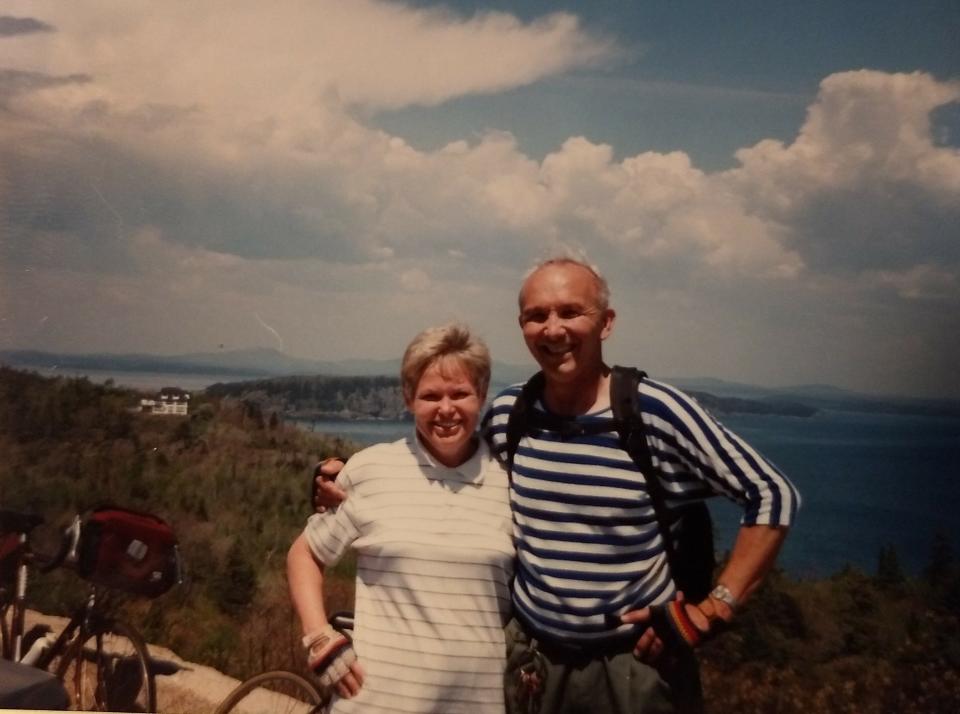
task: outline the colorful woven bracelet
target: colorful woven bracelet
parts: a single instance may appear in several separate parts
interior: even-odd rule
[[[703,640],[700,632],[687,615],[683,603],[676,601],[671,601],[660,605],[652,606],[650,624],[667,647],[679,644],[692,648],[697,646]]]
[[[683,603],[675,600],[667,603],[667,612],[679,634],[690,647],[694,647],[698,645],[702,638],[699,630],[690,619],[687,614]]]

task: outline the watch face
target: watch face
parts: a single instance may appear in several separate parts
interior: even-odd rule
[[[710,594],[713,598],[725,603],[730,609],[734,608],[737,602],[733,595],[727,587],[723,585],[717,585]]]

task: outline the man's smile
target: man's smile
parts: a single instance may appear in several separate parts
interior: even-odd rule
[[[562,355],[572,351],[573,345],[564,343],[560,344],[540,344],[540,350],[552,355]]]

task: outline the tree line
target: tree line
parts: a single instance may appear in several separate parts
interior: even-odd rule
[[[317,375],[276,377],[229,383],[217,383],[207,388],[206,393],[213,397],[231,397],[259,403],[266,409],[291,417],[312,418],[381,419],[399,420],[408,418],[398,377],[382,376],[359,376],[347,377]],[[706,408],[717,413],[745,413],[805,417],[813,416],[818,410],[811,406],[783,400],[758,400],[716,396],[707,392],[691,391],[691,395]]]
[[[290,376],[231,383],[217,383],[207,388],[206,393],[213,398],[233,397],[261,403],[266,408],[288,416],[317,417],[365,418],[399,420],[407,416],[398,377],[383,376],[363,377],[314,376]]]

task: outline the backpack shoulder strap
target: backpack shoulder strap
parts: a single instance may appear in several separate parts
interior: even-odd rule
[[[614,419],[617,425],[622,444],[630,456],[644,471],[646,477],[648,469],[652,474],[652,463],[645,437],[645,429],[638,408],[638,389],[641,382],[647,375],[644,371],[631,367],[614,366],[611,371],[610,401]]]
[[[506,459],[508,468],[508,472],[512,472],[513,462],[521,439],[528,429],[530,420],[530,414],[537,399],[542,395],[545,384],[545,378],[542,372],[538,372],[525,383],[513,405],[509,414],[506,433],[507,441]]]
[[[672,573],[677,573],[677,557],[666,506],[664,490],[653,464],[646,438],[646,434],[638,406],[639,397],[638,390],[640,383],[647,375],[644,371],[631,367],[613,366],[611,373],[611,406],[618,428],[622,446],[643,474],[665,548],[668,562]]]
[[[636,409],[637,390],[641,381],[647,376],[646,372],[633,367],[625,367],[616,365],[611,368],[611,386],[610,390],[611,406],[614,418],[623,421],[639,420],[639,415]]]

